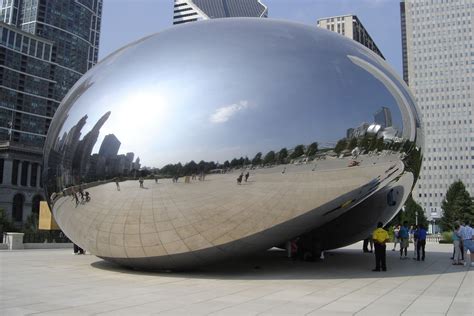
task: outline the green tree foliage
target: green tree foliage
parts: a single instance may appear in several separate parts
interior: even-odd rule
[[[356,147],[357,147],[358,141],[357,143],[357,138],[351,138],[347,146],[347,149],[352,150]]]
[[[313,156],[317,153],[318,149],[318,144],[317,142],[313,142],[307,147],[306,154],[309,157]]]
[[[7,232],[13,232],[17,231],[12,222],[8,217],[6,214],[5,210],[1,209],[0,210],[0,233]]]
[[[262,153],[260,152],[258,152],[252,160],[252,165],[260,165],[262,162]],[[244,160],[242,160],[242,163],[244,163]]]
[[[265,165],[269,164],[273,164],[276,160],[276,155],[274,151],[269,151],[265,156],[263,160],[263,162]]]
[[[301,144],[296,146],[290,156],[291,159],[294,159],[299,157],[303,155],[304,155],[305,150],[305,146]]]
[[[33,213],[28,216],[24,225],[24,232],[38,232],[39,222],[39,216],[40,215]]]
[[[428,225],[428,220],[423,209],[419,204],[414,201],[411,194],[410,195],[405,203],[405,208],[404,212],[402,212],[400,220],[400,224],[401,224],[406,221],[411,225],[416,223],[416,216],[418,219],[418,224],[422,225],[426,228]]]
[[[288,154],[288,150],[285,148],[283,148],[278,152],[277,159],[280,164],[283,164],[287,162],[286,159],[287,161]]]
[[[344,139],[339,140],[336,145],[334,149],[334,150],[338,155],[344,150],[347,148],[347,141],[344,137]]]
[[[358,145],[361,150],[368,150],[369,148],[370,143],[371,139],[369,135],[365,134],[364,136],[358,139]]]
[[[456,221],[474,221],[474,206],[471,198],[464,185],[462,181],[458,180],[449,187],[444,199],[443,198],[442,204],[443,214],[440,220],[440,225],[443,231],[453,230]]]

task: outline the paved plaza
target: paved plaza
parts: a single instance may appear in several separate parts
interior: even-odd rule
[[[317,262],[292,261],[281,251],[271,251],[187,272],[144,272],[125,269],[106,262],[92,255],[77,256],[72,254],[72,250],[42,250],[0,251],[0,315],[42,314],[53,315],[136,315],[157,314],[180,315],[346,315],[474,315],[474,268],[450,265],[451,245],[427,244],[427,261],[399,260],[397,252],[388,251],[388,272],[372,272],[374,261],[373,254],[362,254],[360,243],[348,247],[327,252],[325,260]]]

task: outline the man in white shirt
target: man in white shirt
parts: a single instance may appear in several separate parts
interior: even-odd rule
[[[467,259],[467,250],[469,250],[470,254],[470,264],[473,268],[474,266],[474,247],[473,234],[473,230],[470,226],[470,223],[466,220],[464,224],[460,229],[459,234],[462,241],[465,253],[465,258]],[[463,265],[468,266],[467,261],[466,259]]]

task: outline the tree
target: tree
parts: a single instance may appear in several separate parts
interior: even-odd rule
[[[233,158],[230,163],[230,165],[233,169],[234,168],[238,165],[238,160],[235,158]]]
[[[347,149],[352,150],[356,147],[357,147],[357,138],[351,138],[348,144],[348,145]]]
[[[370,139],[369,135],[365,134],[363,137],[358,139],[358,145],[361,150],[369,150],[370,142],[371,139]]]
[[[456,221],[470,221],[474,220],[474,212],[473,203],[470,196],[465,187],[462,181],[458,180],[449,187],[441,206],[443,210],[443,214],[440,220],[440,226],[443,231],[448,231],[453,229]]]
[[[288,156],[288,150],[286,148],[282,148],[279,152],[278,154],[278,158],[277,158],[279,163],[282,164],[286,163],[286,160]]]
[[[410,224],[415,224],[417,221],[419,225],[423,225],[426,228],[428,225],[428,220],[423,209],[419,204],[414,201],[411,194],[410,194],[406,202],[405,203],[405,208],[404,212],[402,212],[400,220],[401,224],[406,221]]]
[[[305,146],[301,144],[296,146],[290,156],[291,159],[294,159],[299,157],[303,155],[304,155],[305,150]]]
[[[38,232],[39,224],[39,215],[34,213],[31,213],[27,218],[25,223],[24,226],[24,231],[27,232]]]
[[[262,158],[261,160],[262,154],[261,152],[258,152],[254,157],[252,160],[252,165],[260,165],[262,162]]]
[[[347,145],[347,141],[344,137],[344,139],[340,139],[337,143],[334,149],[335,153],[339,155],[342,151],[346,149]]]
[[[226,169],[230,167],[230,162],[227,160],[226,160],[223,165],[225,167],[223,168],[227,168]]]
[[[273,151],[269,151],[265,156],[263,160],[263,163],[266,164],[273,164],[275,162],[276,156],[275,152]]]
[[[309,157],[313,156],[317,153],[318,149],[318,144],[317,142],[313,142],[307,147],[306,154]]]
[[[7,216],[4,210],[2,209],[0,209],[0,233],[3,234],[3,232],[13,232],[17,231],[12,222]]]

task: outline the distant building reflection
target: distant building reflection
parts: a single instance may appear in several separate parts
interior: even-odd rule
[[[99,137],[100,131],[111,115],[111,111],[108,111],[98,120],[90,131],[81,139],[82,129],[87,125],[88,115],[83,116],[69,131],[65,132],[57,141],[54,148],[50,153],[48,160],[48,166],[56,166],[56,170],[49,170],[55,176],[48,178],[53,182],[57,193],[65,188],[99,180],[105,180],[117,177],[126,177],[135,174],[131,173],[140,169],[140,159],[139,157],[133,162],[135,155],[132,151],[125,154],[118,155],[121,144],[120,140],[113,134],[109,134],[105,136],[99,148],[99,152],[94,154],[92,152],[96,145]]]

